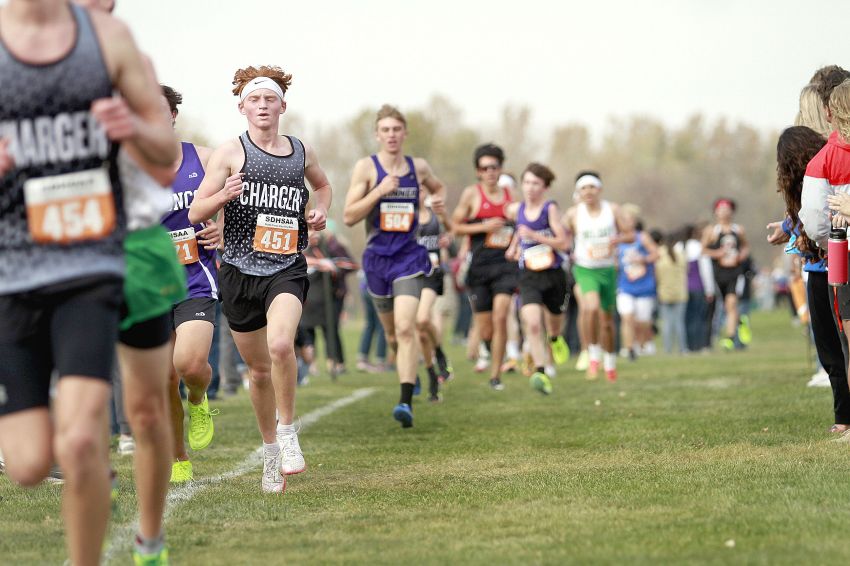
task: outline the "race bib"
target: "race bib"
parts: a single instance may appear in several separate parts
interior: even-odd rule
[[[429,252],[429,258],[433,267],[435,268],[439,268],[440,266],[440,258],[439,253],[435,252]]]
[[[408,232],[412,229],[414,218],[414,203],[398,203],[382,202],[379,209],[380,215],[380,230],[388,232]]]
[[[514,232],[514,228],[509,226],[504,226],[496,231],[487,234],[483,245],[487,248],[500,249],[507,249],[511,242]]]
[[[541,271],[549,269],[553,267],[555,261],[554,250],[549,246],[544,244],[540,244],[527,249],[523,252],[523,259],[525,268],[531,271]]]
[[[252,248],[256,251],[275,254],[297,254],[298,238],[299,232],[297,219],[292,217],[286,217],[264,214],[259,214]]]
[[[598,243],[596,244],[590,244],[588,247],[588,255],[589,259],[594,260],[609,259],[612,255],[612,250],[611,246],[607,243]]]
[[[116,214],[110,179],[106,169],[99,168],[89,170],[46,177],[31,179],[24,183],[24,195],[30,235],[36,243],[67,244],[81,241],[102,239],[112,233],[116,226]]]
[[[194,227],[189,227],[184,229],[169,232],[176,249],[178,259],[182,265],[188,265],[199,261],[198,246]]]

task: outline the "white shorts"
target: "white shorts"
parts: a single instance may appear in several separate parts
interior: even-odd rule
[[[633,316],[637,322],[650,322],[652,318],[655,301],[655,297],[637,297],[622,292],[617,294],[617,299],[616,303],[618,312],[621,316]]]

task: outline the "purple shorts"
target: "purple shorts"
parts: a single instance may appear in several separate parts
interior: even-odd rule
[[[364,251],[362,264],[366,277],[367,290],[373,297],[384,298],[394,297],[393,283],[397,281],[427,275],[431,272],[432,266],[426,249],[415,242],[411,243],[393,256],[386,256],[378,255],[368,248]]]

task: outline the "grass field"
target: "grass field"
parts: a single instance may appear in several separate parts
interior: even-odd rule
[[[217,437],[210,448],[193,456],[197,484],[179,492],[169,511],[167,534],[174,564],[308,564],[315,563],[442,564],[687,563],[710,564],[837,564],[850,562],[850,542],[844,530],[850,522],[850,493],[844,478],[850,462],[850,444],[832,442],[826,430],[832,423],[830,390],[805,388],[810,373],[804,339],[783,311],[754,316],[754,345],[745,353],[649,358],[622,364],[618,383],[588,382],[575,371],[564,371],[554,380],[555,394],[542,398],[519,376],[506,377],[507,389],[498,394],[452,349],[458,378],[446,386],[444,404],[417,403],[415,428],[403,431],[389,415],[398,395],[394,376],[350,373],[335,383],[319,377],[299,391],[299,411],[303,415],[363,388],[374,387],[375,392],[310,424],[300,436],[309,470],[291,479],[283,498],[259,493],[259,468],[219,481],[209,479],[240,466],[260,442],[246,394],[218,402]],[[30,491],[17,490],[4,475],[0,481],[0,564],[61,563],[64,557],[57,487],[46,485]],[[128,543],[136,510],[129,458],[113,457],[122,481],[118,510],[113,519],[110,552],[111,563],[129,563]]]

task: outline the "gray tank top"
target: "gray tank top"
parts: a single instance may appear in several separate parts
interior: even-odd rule
[[[258,276],[273,275],[291,267],[300,256],[307,243],[307,224],[304,216],[309,194],[304,181],[305,151],[302,142],[293,136],[287,136],[293,148],[293,152],[286,156],[272,155],[257,147],[245,131],[239,138],[245,153],[245,162],[242,169],[243,177],[243,192],[240,197],[227,203],[224,208],[224,233],[225,249],[222,257],[223,261],[235,267],[244,274]]]
[[[65,57],[53,63],[33,65],[18,60],[0,40],[0,136],[9,141],[9,151],[15,162],[15,167],[0,180],[0,295],[22,292],[92,276],[121,276],[123,272],[124,207],[116,163],[118,144],[112,144],[89,111],[93,100],[112,96],[113,87],[87,12],[74,4],[70,4],[76,25],[76,41]]]

